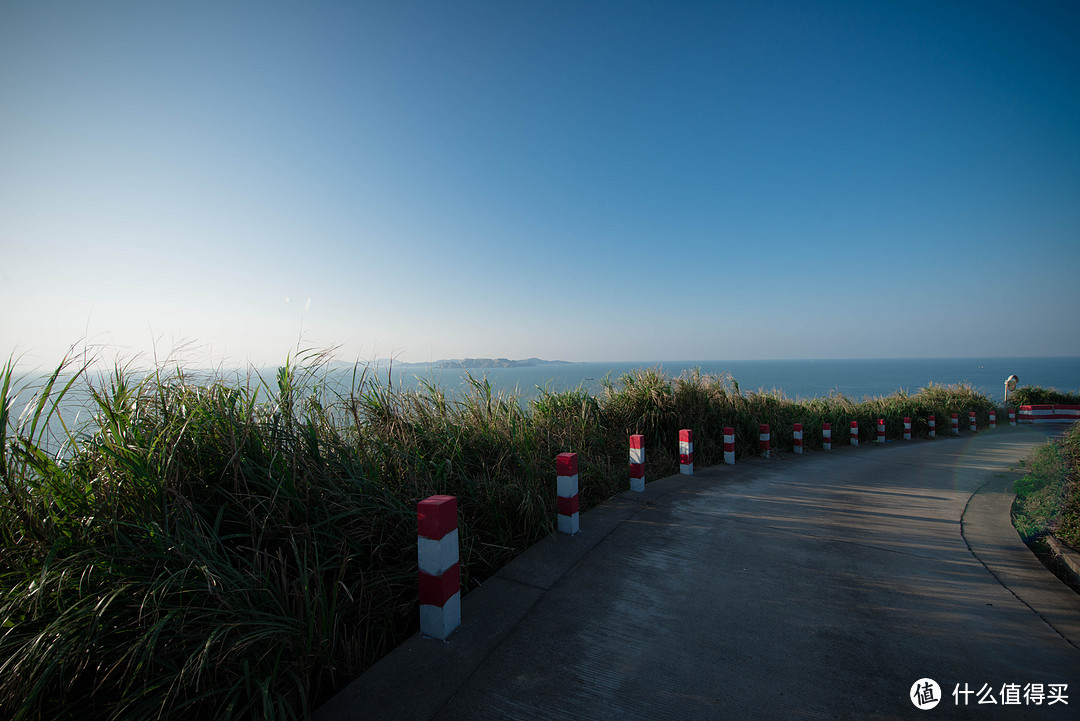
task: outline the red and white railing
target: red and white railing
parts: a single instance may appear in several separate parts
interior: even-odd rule
[[[1020,423],[1070,422],[1080,421],[1080,405],[1038,404],[1040,405],[1020,405],[1018,419]]]

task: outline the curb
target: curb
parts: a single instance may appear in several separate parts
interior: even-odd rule
[[[1045,537],[1052,552],[1056,559],[1062,563],[1062,566],[1073,582],[1080,586],[1080,553],[1059,541],[1056,537],[1048,533]]]

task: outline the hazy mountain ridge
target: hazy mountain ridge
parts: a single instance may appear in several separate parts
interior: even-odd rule
[[[393,368],[431,369],[435,370],[511,368],[531,367],[551,365],[572,365],[577,362],[558,360],[547,360],[533,357],[525,359],[509,359],[501,358],[464,358],[444,359],[422,362],[407,362],[389,358],[380,358],[370,361],[363,361],[351,362],[336,360],[328,365],[335,370],[356,366],[365,366],[382,371]]]
[[[405,363],[401,365],[410,366],[421,366],[439,369],[449,369],[462,368],[466,369],[477,368],[507,368],[528,367],[544,365],[565,364],[570,362],[558,360],[546,360],[534,357],[529,359],[515,360],[504,358],[479,358],[445,359],[427,363]]]

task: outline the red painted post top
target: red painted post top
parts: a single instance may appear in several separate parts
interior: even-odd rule
[[[796,431],[802,431],[803,427],[801,423],[794,423],[793,426],[793,430]]]
[[[759,433],[768,433],[770,432],[770,428],[769,424],[759,424]]]
[[[643,448],[644,435],[630,435],[630,448],[636,449]]]
[[[724,431],[723,431],[725,435],[734,435],[734,428],[732,427],[724,427]]]
[[[559,454],[556,459],[557,473],[558,476],[573,476],[578,474],[578,454],[568,452]]]
[[[435,495],[419,502],[417,507],[418,517],[418,535],[434,540],[439,540],[449,533],[457,528],[457,497],[445,495]]]
[[[822,425],[823,430],[831,430],[831,423],[825,422]]]
[[[680,442],[692,442],[692,430],[687,429],[683,429],[679,431],[679,438]]]
[[[854,420],[850,422],[850,427],[853,428],[853,429],[858,427],[858,422]]]

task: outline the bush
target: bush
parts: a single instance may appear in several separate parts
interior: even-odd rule
[[[1071,405],[1080,405],[1080,393],[1074,393],[1062,392],[1052,388],[1047,389],[1037,386],[1024,386],[1016,389],[1009,394],[1009,405],[1046,405],[1050,404]]]

